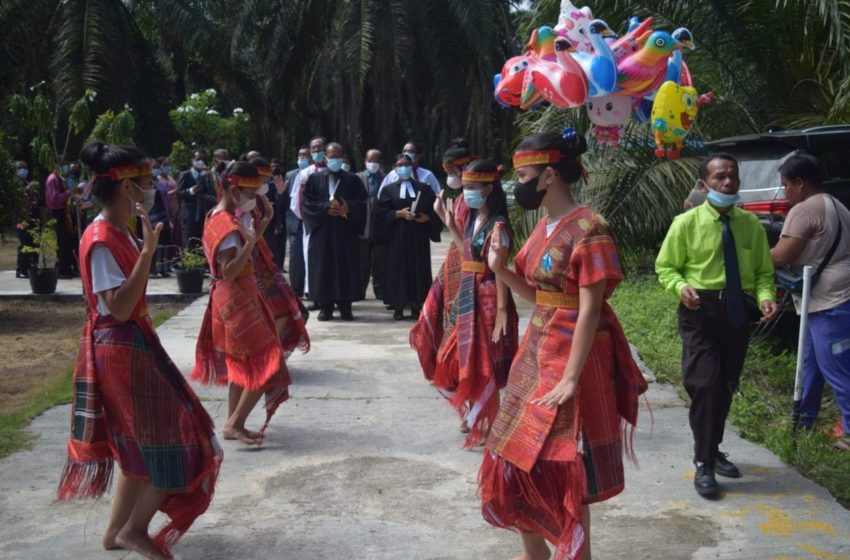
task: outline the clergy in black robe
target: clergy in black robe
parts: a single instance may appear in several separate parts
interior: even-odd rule
[[[342,320],[352,320],[351,302],[357,300],[361,292],[359,264],[359,236],[365,226],[367,193],[361,181],[354,174],[341,170],[333,172],[326,168],[311,175],[303,186],[301,196],[301,207],[304,226],[309,235],[308,256],[308,287],[311,298],[320,304],[319,320],[329,320],[332,316],[334,304],[338,306]],[[329,164],[334,157],[333,144],[328,144],[327,152]]]
[[[433,280],[431,270],[430,241],[439,242],[442,223],[434,212],[435,195],[427,184],[410,179],[390,183],[380,190],[378,204],[378,223],[385,250],[384,303],[395,309],[394,319],[402,319],[404,307],[411,306],[412,317],[417,317],[430,289]]]

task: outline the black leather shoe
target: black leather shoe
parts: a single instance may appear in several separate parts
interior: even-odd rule
[[[719,486],[716,481],[714,470],[706,465],[701,465],[696,468],[694,480],[694,486],[697,492],[702,496],[713,496],[719,494]]]
[[[332,311],[322,310],[321,310],[317,316],[317,320],[322,322],[326,321],[330,321],[332,319],[333,315]]]
[[[737,467],[727,459],[728,454],[717,451],[714,470],[717,475],[723,476],[729,478],[741,478],[741,473]]]
[[[354,321],[354,317],[352,312],[346,312],[340,314],[340,319],[344,321]]]
[[[394,321],[395,320],[401,320],[404,318],[403,309],[401,308],[397,308],[399,309],[395,309],[393,316]]]
[[[29,274],[26,272],[16,272],[16,278],[23,279],[29,278]]]

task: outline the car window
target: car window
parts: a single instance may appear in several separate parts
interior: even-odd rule
[[[794,153],[792,148],[776,146],[764,149],[755,149],[732,152],[739,161],[739,172],[741,183],[740,193],[744,202],[752,200],[771,200],[784,198],[784,193],[780,182],[778,169],[786,159]]]

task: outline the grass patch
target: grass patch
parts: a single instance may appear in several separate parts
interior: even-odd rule
[[[29,448],[36,434],[23,431],[32,420],[50,408],[71,402],[73,367],[69,367],[62,372],[46,379],[28,392],[24,405],[13,413],[0,415],[0,459],[22,449]],[[176,309],[165,309],[155,312],[151,320],[157,328],[177,313]]]
[[[818,424],[823,430],[799,434],[796,448],[791,435],[791,414],[797,348],[785,348],[776,338],[758,337],[751,342],[741,379],[739,391],[733,402],[729,417],[740,436],[766,447],[805,476],[826,488],[845,507],[850,508],[850,458],[850,454],[832,449],[833,438],[828,434],[838,417],[838,410],[827,385]],[[659,381],[681,387],[681,342],[676,325],[677,297],[663,291],[654,275],[634,274],[621,284],[610,301],[620,319],[630,341],[636,346],[648,367],[656,374]]]
[[[73,373],[73,368],[69,366],[65,371],[46,379],[37,386],[30,390],[25,404],[20,409],[13,413],[0,415],[0,458],[4,457],[21,449],[28,447],[35,435],[22,431],[33,419],[53,406],[70,403],[71,397],[71,381]]]

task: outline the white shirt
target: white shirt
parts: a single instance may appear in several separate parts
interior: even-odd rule
[[[290,194],[291,198],[290,203],[290,209],[299,219],[303,219],[300,205],[301,197],[300,193],[302,186],[312,174],[316,172],[319,168],[314,164],[313,164],[299,172],[294,180],[294,185],[290,185]]]
[[[216,261],[220,262],[221,253],[226,250],[234,247],[237,251],[241,249],[244,243],[241,235],[237,230],[228,234],[219,245],[216,251]],[[248,212],[244,212],[240,219],[244,227],[248,228],[251,224],[252,215]]]
[[[126,277],[117,262],[109,248],[104,243],[98,243],[93,247],[90,257],[90,269],[92,281],[92,289],[98,300],[98,313],[105,315],[111,314],[102,295],[103,292],[119,287],[126,281]],[[137,242],[129,231],[125,231],[134,248],[138,251]],[[101,221],[106,219],[99,214],[94,221]]]
[[[441,191],[440,185],[437,179],[433,173],[425,168],[420,167],[413,170],[413,178],[420,182],[424,183],[430,186],[435,195],[439,195]],[[387,174],[382,183],[379,192],[386,186],[399,180],[399,177],[394,169]]]

